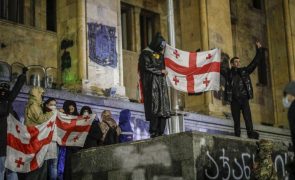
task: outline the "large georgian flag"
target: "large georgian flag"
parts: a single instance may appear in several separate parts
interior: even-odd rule
[[[5,167],[9,169],[16,172],[29,172],[37,169],[42,166],[43,162],[48,159],[56,158],[56,152],[54,157],[52,157],[53,152],[56,148],[49,148],[53,145],[56,147],[56,141],[59,145],[66,146],[83,146],[87,135],[95,115],[87,116],[69,116],[58,112],[54,112],[54,115],[47,121],[42,124],[35,126],[26,126],[21,123],[15,119],[12,115],[9,115],[7,119],[8,126],[7,133],[7,154],[6,158]]]
[[[220,78],[220,60],[221,54],[219,49],[214,49],[209,51],[197,52],[188,52],[177,49],[170,46],[166,44],[165,55],[164,54],[166,69],[168,72],[167,78],[170,85],[175,89],[183,92],[194,93],[202,92],[212,90],[219,90]]]

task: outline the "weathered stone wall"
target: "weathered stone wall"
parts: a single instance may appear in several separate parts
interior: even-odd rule
[[[273,104],[275,109],[274,114],[274,119],[276,124],[279,125],[288,126],[287,116],[286,115],[286,111],[283,107],[281,101],[283,94],[283,89],[289,80],[289,74],[287,52],[287,46],[285,30],[284,17],[283,0],[272,0],[268,1],[265,1],[265,6],[267,18],[267,28],[268,32],[269,52],[271,73],[271,82],[273,94]]]
[[[230,179],[252,179],[253,175],[252,168],[253,164],[253,160],[256,156],[257,150],[256,142],[251,140],[241,139],[225,136],[213,136],[203,133],[186,132],[147,140],[88,149],[72,155],[72,178],[89,180],[93,179],[118,180],[150,180],[154,179],[185,180],[220,179],[228,177]],[[280,143],[275,143],[273,153],[273,159],[279,178],[282,179],[286,175],[284,169],[286,162],[289,158],[287,154],[287,147]]]
[[[177,3],[179,3],[178,9],[179,17],[176,16],[176,18],[179,18],[179,22],[175,21],[180,24],[179,25],[175,27],[176,32],[180,37],[175,39],[180,41],[176,43],[176,47],[182,49],[186,51],[195,51],[200,48],[201,49],[202,49],[201,38],[202,40],[201,33],[201,26],[200,13],[199,8],[200,10],[200,4],[199,0],[198,1],[190,0],[185,0],[183,1],[181,0]],[[205,96],[206,95],[203,94],[196,96],[191,96],[185,95],[185,104],[186,110],[191,111],[203,113],[207,113],[208,106],[205,106]]]
[[[60,81],[65,84],[70,84],[81,83],[79,77],[79,64],[78,53],[78,48],[82,48],[83,47],[78,47],[77,40],[77,2],[75,1],[66,0],[56,1],[57,5],[57,38],[58,36],[57,45],[58,47],[56,51],[57,51],[58,57],[58,66],[60,74],[59,77],[61,77]],[[65,39],[72,40],[74,45],[66,50],[70,53],[71,59],[71,67],[66,69],[63,71],[61,71],[61,57],[64,51],[60,49],[61,42]]]
[[[7,47],[0,49],[0,60],[5,61],[11,64],[15,62],[22,62],[25,66],[32,65],[41,65],[45,67],[57,67],[57,51],[56,53],[57,45],[57,38],[55,33],[41,30],[37,28],[29,26],[23,25],[17,25],[14,23],[9,22],[0,20],[0,42],[5,44]]]
[[[131,34],[132,50],[123,50],[123,63],[124,85],[126,88],[126,96],[131,99],[138,100],[138,88],[137,90],[138,76],[137,72],[138,66],[138,58],[141,51],[140,26],[140,15],[141,9],[150,11],[158,15],[155,20],[156,24],[155,25],[155,32],[160,31],[168,42],[167,19],[167,12],[166,1],[142,0],[121,0],[132,7],[131,13],[132,19],[131,17],[132,29]]]
[[[216,48],[220,48],[224,52],[232,56],[233,54],[233,35],[231,27],[230,6],[230,1],[224,0],[218,4],[213,0],[209,0],[207,3],[208,23],[208,27],[209,49]],[[230,112],[229,107],[223,105],[220,97],[216,96],[217,93],[213,92],[206,92],[210,93],[211,97],[209,100],[209,114],[215,116],[220,117],[224,116],[223,112]]]
[[[116,45],[116,52],[118,55],[118,43],[121,43],[117,40],[120,39],[117,32],[121,30],[118,28],[118,20],[120,13],[118,10],[120,6],[120,1],[114,0],[115,1],[101,0],[100,1],[94,0],[87,0],[86,11],[87,23],[94,23],[101,24],[116,28],[116,41],[115,39]],[[101,88],[107,88],[112,87],[119,84],[119,60],[116,68],[106,67],[99,65],[93,61],[92,62],[87,54],[88,62],[88,78],[90,82]],[[89,53],[89,36],[87,36],[87,48]],[[86,32],[89,33],[89,27]]]

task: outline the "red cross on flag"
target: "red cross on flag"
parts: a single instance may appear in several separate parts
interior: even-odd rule
[[[95,114],[88,116],[86,121],[84,116],[67,116],[63,114],[56,111],[52,117],[42,124],[35,126],[26,126],[21,123],[15,119],[12,115],[9,115],[7,119],[7,154],[5,163],[5,167],[13,171],[18,172],[26,173],[37,169],[42,166],[44,160],[56,158],[56,143],[67,146],[83,146],[87,135],[91,125],[95,117]]]
[[[214,49],[209,51],[197,52],[188,52],[176,49],[166,44],[165,55],[164,54],[166,69],[168,72],[167,78],[168,80],[168,84],[175,89],[183,92],[194,93],[202,92],[212,90],[219,90],[220,78],[220,60],[221,54],[219,49]],[[176,57],[175,52],[178,52]]]

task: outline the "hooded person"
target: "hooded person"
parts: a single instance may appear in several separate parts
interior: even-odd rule
[[[53,112],[49,112],[43,113],[43,105],[42,98],[44,93],[44,89],[40,87],[34,87],[30,90],[29,94],[29,98],[28,102],[26,106],[25,113],[25,120],[24,124],[28,126],[33,126],[41,124],[45,122],[50,119],[50,118],[53,114]]]
[[[290,81],[285,87],[283,93],[284,96],[282,100],[283,106],[288,109],[288,118],[291,135],[292,142],[293,146],[293,151],[295,154],[295,81]],[[295,162],[293,159],[293,161],[288,163],[287,168],[290,175],[289,179],[295,179]]]
[[[125,109],[120,112],[119,121],[119,127],[120,127],[122,132],[121,133],[119,137],[119,142],[128,142],[133,140],[133,131],[130,123],[131,113],[129,109]]]
[[[138,67],[139,71],[141,92],[143,93],[143,98],[145,114],[146,121],[150,121],[149,131],[152,138],[163,134],[165,129],[166,124],[166,120],[170,117],[170,105],[168,93],[168,88],[165,76],[167,75],[167,71],[165,69],[164,58],[163,54],[165,46],[165,40],[160,33],[157,33],[148,46],[141,53],[139,57]]]
[[[0,179],[4,179],[5,170],[7,179],[17,179],[17,175],[16,173],[9,170],[8,171],[5,169],[4,164],[6,156],[7,136],[7,118],[9,114],[9,113],[14,114],[13,108],[12,104],[15,99],[19,93],[22,87],[26,80],[26,73],[28,69],[25,66],[23,69],[23,73],[18,77],[17,81],[13,87],[13,88],[10,92],[10,86],[8,81],[4,81],[0,82]]]
[[[99,124],[102,134],[102,136],[100,140],[100,144],[108,145],[111,144],[116,143],[119,141],[112,139],[113,142],[106,142],[109,141],[110,137],[108,137],[108,133],[111,128],[115,131],[117,138],[117,140],[120,134],[121,134],[121,130],[119,126],[118,126],[116,122],[112,117],[112,115],[110,111],[108,110],[104,110],[101,115],[101,123]],[[112,134],[111,136],[113,136]]]

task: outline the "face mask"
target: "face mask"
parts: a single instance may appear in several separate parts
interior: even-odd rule
[[[87,111],[82,114],[85,116],[89,115],[89,114]]]
[[[49,106],[48,108],[52,110],[55,110],[56,108],[56,106]]]
[[[287,96],[282,99],[282,103],[285,108],[289,108],[291,105],[291,101],[290,103],[287,97]]]

